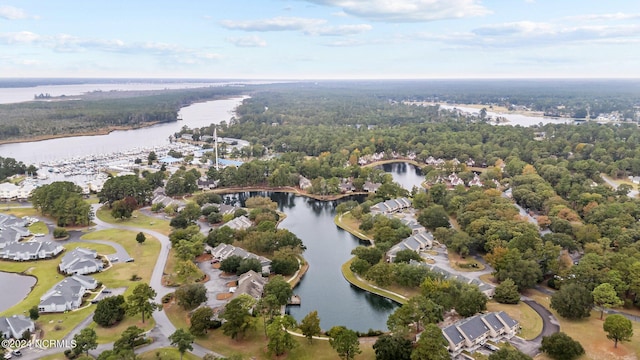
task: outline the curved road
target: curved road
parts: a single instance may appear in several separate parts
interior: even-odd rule
[[[160,303],[163,296],[176,290],[162,285],[162,279],[171,243],[167,236],[158,232],[152,230],[107,223],[95,217],[93,221],[96,225],[95,230],[112,229],[128,230],[136,232],[144,232],[153,236],[161,243],[161,249],[151,276],[150,286],[158,293],[154,301]],[[137,354],[164,347],[171,347],[168,337],[176,330],[175,326],[171,323],[164,311],[155,311],[152,315],[157,325],[146,334],[153,339],[153,343],[136,349]],[[45,350],[24,349],[22,359],[33,359],[35,360],[47,355],[60,353],[61,348],[54,348]],[[62,339],[69,341],[78,333],[92,322],[92,315],[90,315],[67,335]],[[214,352],[194,343],[191,353],[201,358],[206,354],[212,354],[217,357],[224,357],[224,355]],[[99,345],[97,349],[89,352],[92,356],[98,356],[101,352],[112,349],[113,343]],[[95,204],[91,206],[95,214],[101,204]],[[114,244],[107,242],[112,247]]]

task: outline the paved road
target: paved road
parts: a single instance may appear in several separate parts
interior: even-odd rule
[[[539,349],[543,337],[551,335],[559,331],[560,327],[558,321],[550,311],[540,304],[532,300],[524,298],[526,299],[521,300],[539,314],[543,322],[542,332],[535,339],[528,341],[522,339],[518,337],[513,338],[510,342],[521,351],[533,357],[540,353]]]
[[[151,230],[107,223],[102,221],[96,217],[93,221],[96,225],[95,230],[111,229],[112,228],[137,232],[141,231],[155,237],[161,244],[161,250],[152,273],[150,284],[156,291],[157,295],[154,301],[160,303],[163,296],[174,291],[176,289],[162,286],[162,278],[165,266],[171,245],[169,238],[163,234]],[[168,338],[176,329],[169,319],[164,311],[155,311],[152,315],[157,325],[147,333],[148,337],[153,338],[153,343],[136,349],[135,352],[139,354],[151,350],[171,346],[170,342]],[[37,349],[24,349],[22,359],[29,360],[36,360],[50,354],[61,353],[61,348],[43,350]],[[217,357],[224,357],[224,355],[214,352],[194,343],[191,353],[201,358],[206,354],[212,354]],[[82,329],[89,325],[92,321],[92,313],[70,332],[64,339],[69,341]],[[96,356],[104,351],[112,349],[113,343],[101,344],[96,350],[90,351],[91,355]],[[94,204],[91,208],[95,213],[101,204]],[[105,242],[112,246],[117,245],[107,241]]]
[[[617,190],[619,184],[613,181],[607,177],[601,175],[601,178],[615,190]],[[632,189],[627,195],[628,197],[633,198],[637,198],[639,194],[639,191],[634,189]]]

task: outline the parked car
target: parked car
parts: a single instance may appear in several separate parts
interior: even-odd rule
[[[117,262],[119,260],[118,257],[113,257],[109,260],[112,262]]]
[[[96,304],[101,300],[94,299],[93,301],[92,299],[90,303],[92,304]]]
[[[499,349],[500,348],[496,346],[488,343],[483,344],[484,347],[493,352],[494,351],[498,351]]]
[[[129,259],[125,260],[125,262],[130,263],[130,262],[134,262],[134,259],[132,258],[127,258]]]
[[[104,289],[103,291],[102,289],[102,293],[103,293],[107,294],[112,292],[112,291],[108,289]]]
[[[23,355],[22,354],[20,350],[14,350],[12,353],[12,355],[19,357]]]

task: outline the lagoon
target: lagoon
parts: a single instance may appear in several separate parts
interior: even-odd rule
[[[30,292],[32,288],[36,283],[36,278],[31,276],[22,275],[13,273],[9,273],[0,271],[0,289],[4,289],[3,294],[0,298],[0,312],[2,312],[21,302]]]

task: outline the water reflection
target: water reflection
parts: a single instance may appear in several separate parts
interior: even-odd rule
[[[36,282],[36,278],[32,276],[28,276],[12,273],[0,272],[0,289],[9,290],[4,292],[2,296],[0,296],[0,312],[4,311],[21,302],[29,293]]]
[[[334,201],[320,201],[287,193],[255,192],[245,192],[225,195],[225,201],[243,206],[250,196],[267,196],[278,204],[278,209],[287,215],[279,227],[287,229],[301,238],[307,249],[303,255],[310,265],[309,270],[294,291],[302,300],[301,306],[287,309],[291,315],[299,321],[311,311],[317,310],[321,321],[321,327],[326,330],[337,325],[343,325],[355,330],[364,332],[370,329],[385,330],[387,317],[398,305],[392,301],[359,289],[351,285],[343,278],[340,268],[351,257],[350,253],[352,249],[363,243],[357,238],[336,226],[334,222],[335,206],[343,201],[352,200],[363,201],[364,197],[356,196],[347,199]]]

